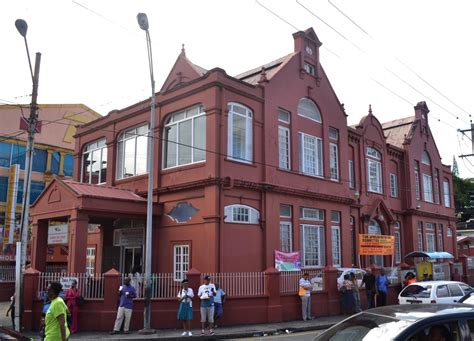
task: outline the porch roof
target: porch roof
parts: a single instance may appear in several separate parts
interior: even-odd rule
[[[90,197],[105,198],[120,200],[129,200],[142,202],[146,202],[146,199],[140,196],[129,190],[125,189],[100,185],[95,185],[77,182],[72,180],[63,180],[63,183],[78,196]]]

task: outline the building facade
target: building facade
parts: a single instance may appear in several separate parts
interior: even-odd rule
[[[18,225],[20,221],[22,204],[24,171],[26,158],[26,146],[27,134],[25,130],[26,124],[21,120],[29,115],[29,105],[1,105],[0,110],[0,116],[2,120],[0,127],[0,225],[2,240],[0,259],[1,264],[15,264],[15,243],[18,239]],[[54,176],[69,178],[73,176],[74,156],[74,135],[76,131],[76,125],[90,122],[101,116],[82,104],[46,104],[38,106],[38,113],[40,122],[38,132],[35,136],[35,149],[33,159],[30,204],[36,200],[43,190],[52,180]],[[48,263],[54,268],[53,264],[59,266],[67,264],[67,242],[66,245],[49,245],[44,251],[47,256]],[[10,169],[15,164],[19,167],[18,188],[15,198],[12,199],[10,207],[13,211],[12,219],[6,219],[7,204],[9,193],[9,185],[11,188],[12,178]],[[8,241],[7,233],[10,228],[13,232],[13,240]]]
[[[348,126],[346,114],[320,63],[319,50],[321,43],[313,30],[294,33],[294,52],[261,67],[236,76],[230,76],[220,68],[206,70],[190,62],[182,50],[156,98],[157,103],[154,132],[153,236],[152,272],[173,273],[176,280],[181,280],[189,269],[196,268],[203,272],[239,272],[262,271],[275,265],[274,250],[287,252],[300,251],[302,268],[363,267],[372,264],[379,266],[399,265],[405,261],[404,255],[415,250],[457,252],[451,169],[443,164],[429,127],[429,111],[425,102],[417,103],[409,117],[382,124],[370,109],[357,126]],[[90,224],[99,225],[101,259],[97,269],[103,272],[113,268],[126,273],[143,266],[147,186],[147,153],[150,105],[146,100],[83,125],[77,129],[73,181],[55,178],[32,207],[33,229],[33,267],[41,271],[45,269],[43,250],[47,239],[48,220],[68,222],[70,231],[68,271],[85,272],[88,258],[87,229]],[[357,239],[359,234],[395,235],[395,256],[359,256]]]

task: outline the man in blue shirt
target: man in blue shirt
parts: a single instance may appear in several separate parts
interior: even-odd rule
[[[133,300],[136,296],[136,289],[130,284],[131,280],[129,277],[126,277],[122,286],[120,286],[119,291],[120,302],[114,327],[113,331],[109,334],[115,334],[120,331],[123,320],[124,320],[124,333],[127,334],[129,333],[129,329],[130,321],[132,313],[133,305]]]
[[[382,267],[380,275],[376,277],[376,290],[378,299],[377,306],[385,306],[386,304],[386,300],[389,281],[388,278],[385,273],[385,271]]]

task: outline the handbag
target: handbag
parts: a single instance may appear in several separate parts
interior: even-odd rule
[[[301,296],[306,296],[307,291],[304,287],[300,286],[299,289],[298,294],[301,298]]]
[[[82,306],[85,302],[85,300],[83,296],[79,295],[76,299],[76,303],[78,306]]]

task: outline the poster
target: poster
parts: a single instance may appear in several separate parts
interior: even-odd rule
[[[58,223],[50,222],[48,228],[48,245],[57,244],[68,244],[68,223]]]
[[[359,234],[359,249],[360,255],[394,255],[394,243],[395,239],[394,236],[384,235],[363,234]]]
[[[287,253],[275,250],[275,268],[280,271],[300,271],[301,269],[301,265],[300,254],[299,252],[295,252]]]

